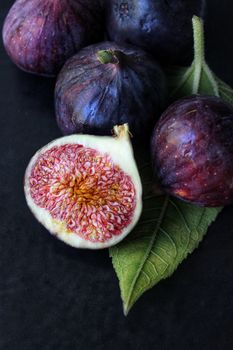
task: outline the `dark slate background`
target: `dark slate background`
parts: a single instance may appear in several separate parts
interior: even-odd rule
[[[1,145],[0,170],[0,350],[25,350],[126,349],[131,350],[210,349],[233,350],[233,207],[226,208],[213,225],[198,250],[183,263],[171,278],[163,282],[141,298],[126,319],[123,315],[117,279],[113,271],[107,251],[93,252],[75,250],[54,239],[46,231],[32,216],[25,203],[23,191],[23,177],[25,168],[30,158],[37,149],[60,135],[54,119],[53,104],[53,93],[54,81],[29,75],[18,70],[10,61],[4,51],[1,40],[0,45],[0,141]],[[233,5],[231,0],[208,0],[206,29],[207,49],[209,63],[219,76],[233,86]],[[1,0],[0,7],[0,18],[1,24],[13,1]]]

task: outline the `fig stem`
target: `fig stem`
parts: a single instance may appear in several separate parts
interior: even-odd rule
[[[99,61],[103,64],[110,64],[108,63],[115,64],[119,64],[119,61],[118,52],[110,49],[108,50],[99,50],[97,53],[97,57]]]
[[[193,26],[194,46],[194,72],[193,93],[197,95],[199,87],[201,77],[202,69],[205,62],[205,47],[204,28],[204,24],[202,19],[196,16],[193,16],[192,20]]]
[[[132,134],[130,132],[129,127],[127,123],[126,123],[122,125],[118,125],[114,126],[113,131],[114,135],[119,139],[125,138],[129,138],[129,136],[132,137]]]

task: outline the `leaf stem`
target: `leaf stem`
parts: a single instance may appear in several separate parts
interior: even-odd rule
[[[198,92],[201,76],[203,64],[205,63],[205,48],[204,29],[203,20],[197,16],[193,16],[192,22],[193,24],[194,45],[194,77],[192,93],[197,94]]]
[[[194,57],[195,65],[197,65],[202,66],[202,65],[205,61],[205,45],[204,30],[204,26],[203,21],[200,17],[194,16],[193,17],[192,21],[193,25],[194,45]]]

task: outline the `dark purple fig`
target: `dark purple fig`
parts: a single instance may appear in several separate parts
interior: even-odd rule
[[[83,47],[103,39],[103,31],[102,24],[103,18],[102,9],[99,0],[17,0],[10,10],[6,18],[3,29],[3,39],[4,45],[8,54],[14,63],[23,70],[40,75],[53,76],[57,74],[67,59]]]
[[[60,73],[56,84],[55,97],[56,112],[58,125],[64,134],[83,133],[105,135],[111,134],[112,126],[128,123],[130,130],[133,135],[140,135],[144,136],[151,132],[153,126],[162,108],[165,92],[165,81],[163,73],[153,58],[143,51],[134,47],[126,46],[120,46],[114,43],[108,42],[102,43],[90,46],[82,50],[72,58],[68,60]]]
[[[136,45],[143,48],[154,55],[159,60],[163,63],[186,65],[192,57],[193,38],[192,27],[192,19],[193,15],[202,16],[204,8],[204,0],[142,0],[144,1],[132,0],[123,1],[121,0],[106,0],[107,31],[110,39],[119,43],[126,43]]]
[[[165,190],[170,194],[187,201],[195,203],[199,205],[212,207],[226,205],[233,202],[233,107],[217,97],[203,96],[192,96],[180,100],[171,105],[164,113],[155,128],[152,141],[152,155],[156,172]]]

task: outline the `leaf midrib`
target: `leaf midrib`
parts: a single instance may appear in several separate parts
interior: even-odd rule
[[[127,313],[128,312],[130,308],[129,307],[134,288],[137,282],[141,272],[148,258],[153,246],[158,233],[160,227],[163,221],[169,202],[169,197],[170,196],[166,195],[158,221],[156,225],[155,229],[153,233],[147,249],[141,263],[135,276],[132,282],[129,292],[128,297],[125,303],[125,313]]]

